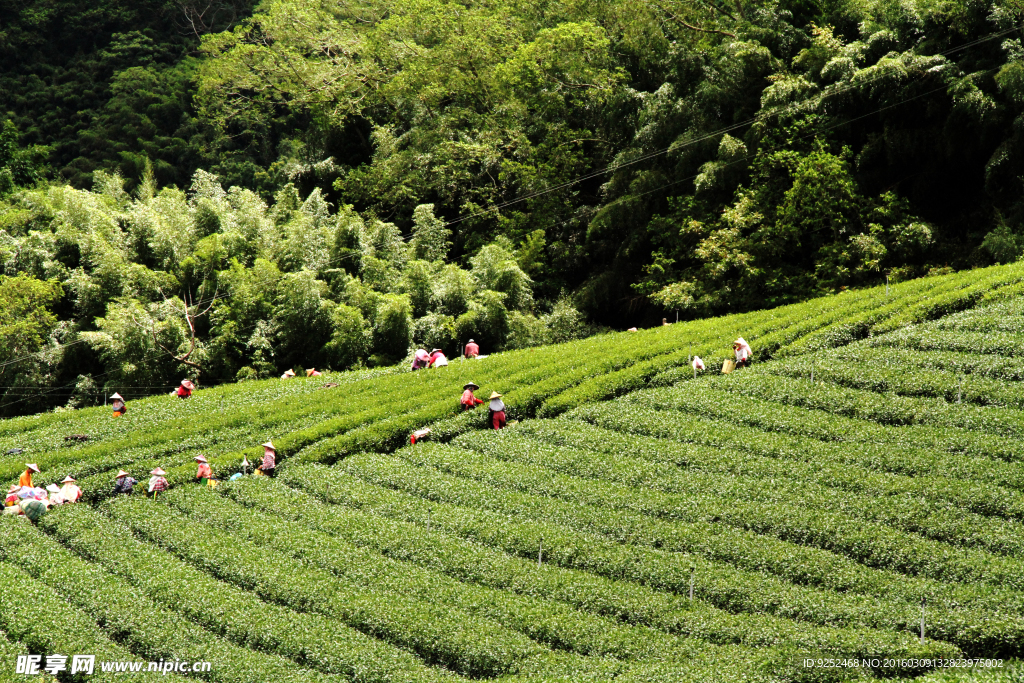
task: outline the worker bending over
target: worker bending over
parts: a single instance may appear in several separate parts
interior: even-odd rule
[[[414,371],[420,369],[426,368],[430,362],[430,356],[425,349],[417,349],[414,355],[411,368]]]
[[[194,384],[189,380],[185,378],[180,384],[175,393],[180,398],[185,399],[191,396],[195,388]]]
[[[152,475],[147,488],[149,493],[153,494],[155,500],[157,493],[167,490],[169,486],[167,479],[165,477],[166,473],[162,468],[158,467],[153,470],[149,473]]]
[[[113,494],[118,495],[124,494],[127,495],[132,493],[134,485],[137,483],[137,480],[130,476],[129,473],[120,469],[116,476],[115,484]]]
[[[478,344],[476,344],[474,340],[471,338],[465,347],[464,354],[467,359],[471,358],[475,358],[479,355],[480,351]]]
[[[434,348],[431,352],[429,360],[429,365],[432,367],[440,367],[448,365],[448,361],[442,350]]]
[[[61,494],[60,489],[56,484],[51,484],[46,487],[48,494],[48,507],[58,506],[67,502]]]
[[[484,401],[477,398],[474,393],[475,390],[479,389],[479,386],[472,382],[470,382],[464,385],[464,391],[460,400],[461,407],[463,411],[475,409],[476,406],[484,403]]]
[[[494,430],[499,430],[505,427],[506,421],[505,404],[501,400],[502,394],[493,391],[490,397],[489,410],[490,424]]]
[[[748,366],[751,360],[752,354],[752,350],[746,341],[741,336],[734,342],[733,347],[737,368]]]

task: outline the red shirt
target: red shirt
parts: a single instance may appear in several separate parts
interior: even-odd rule
[[[182,398],[186,398],[191,396],[192,391],[183,386],[179,386],[177,390],[177,395]]]
[[[476,357],[480,353],[479,346],[475,343],[468,343],[465,348],[465,357]]]
[[[212,471],[208,463],[199,463],[197,474],[197,478],[212,478]]]
[[[463,394],[461,398],[461,404],[468,407],[473,407],[476,405],[484,403],[484,401],[479,399],[475,397],[472,389],[466,389]]]

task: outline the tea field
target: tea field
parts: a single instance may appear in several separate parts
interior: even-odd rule
[[[129,400],[127,415],[116,420],[103,408],[56,412],[0,422],[0,454],[0,474],[9,484],[28,460],[42,467],[36,485],[74,475],[86,494],[84,503],[56,508],[35,523],[7,516],[0,520],[0,680],[31,680],[14,672],[17,654],[94,654],[103,661],[209,661],[210,670],[191,674],[57,673],[57,681],[198,679],[222,683],[325,681],[842,681],[917,677],[924,681],[1023,681],[1024,628],[1024,266],[1010,265],[844,293],[792,306],[489,356],[413,373],[402,367],[200,389],[188,402],[165,396]],[[217,477],[225,478],[257,459],[267,438],[278,446],[278,477],[245,477],[210,489],[194,484],[194,455],[206,454]],[[513,424],[499,433],[485,429],[486,411],[459,414],[458,396],[468,380],[504,394]],[[143,483],[159,464],[173,487],[157,499],[110,496],[116,470],[126,469]],[[727,376],[716,371],[737,335],[751,342],[756,363]],[[409,432],[429,425],[430,440],[409,447]],[[928,672],[921,660],[959,663],[958,668]],[[995,659],[1004,665],[984,671],[963,665]],[[709,369],[695,375],[688,362],[696,353]]]

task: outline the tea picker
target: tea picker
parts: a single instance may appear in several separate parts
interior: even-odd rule
[[[261,463],[257,468],[255,474],[261,476],[273,477],[276,471],[276,449],[271,440],[261,445],[264,447],[264,454]]]
[[[706,369],[703,360],[698,356],[694,356],[692,361],[692,365],[694,373],[694,378],[696,379],[698,371],[703,371]]]
[[[473,409],[478,405],[483,404],[484,400],[478,399],[473,392],[480,387],[471,381],[464,385],[464,391],[460,400],[461,409],[464,411]]]
[[[17,505],[19,499],[18,494],[21,488],[21,487],[16,484],[12,484],[9,488],[4,501],[4,506],[8,507]]]
[[[117,418],[125,414],[126,410],[126,403],[122,396],[118,393],[114,393],[111,397],[112,403],[112,411],[113,409],[112,417]]]
[[[45,488],[49,492],[48,501],[48,506],[51,507],[57,506],[63,504],[68,501],[61,495],[60,487],[52,483]]]
[[[733,344],[733,348],[736,366],[737,368],[749,366],[752,356],[752,351],[748,343],[740,336]]]
[[[431,352],[429,359],[429,363],[430,367],[442,367],[448,365],[448,360],[441,349],[434,348]]]
[[[478,344],[471,338],[466,345],[464,351],[464,355],[466,359],[474,358],[478,357],[480,353],[480,349]]]
[[[48,500],[33,497],[21,500],[19,504],[23,514],[31,521],[35,522],[47,512],[48,508]]]
[[[416,370],[426,368],[430,361],[430,354],[424,349],[417,349],[414,355],[411,366],[411,370],[415,371]]]
[[[134,486],[137,482],[127,471],[121,470],[120,469],[116,475],[113,493],[115,495],[125,494],[126,495],[131,494]]]
[[[60,490],[60,493],[66,502],[71,503],[77,502],[82,496],[82,491],[76,484],[76,480],[68,474],[60,483],[63,485]]]
[[[199,455],[194,458],[198,465],[196,477],[201,485],[208,485],[212,479],[212,471],[205,456]]]
[[[148,483],[148,492],[152,494],[154,499],[156,499],[158,493],[168,489],[169,485],[165,477],[166,473],[162,468],[158,467],[150,471],[151,477]]]
[[[26,487],[33,488],[32,477],[32,473],[40,473],[40,470],[37,464],[33,463],[26,463],[26,470],[20,475],[18,483],[19,487]]]
[[[506,426],[506,407],[502,400],[502,394],[495,391],[490,395],[489,412],[489,420],[490,424],[494,430],[500,430]]]
[[[188,379],[183,379],[175,393],[180,398],[184,399],[190,397],[196,386]]]

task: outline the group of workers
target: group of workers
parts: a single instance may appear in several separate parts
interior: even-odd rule
[[[33,486],[33,474],[40,474],[38,464],[26,462],[26,470],[19,476],[19,481],[8,490],[4,505],[4,514],[24,515],[34,522],[53,506],[79,502],[83,492],[76,484],[76,479],[69,475],[59,482],[62,486],[51,484],[44,489]],[[488,404],[488,425],[495,430],[503,429],[507,424],[506,407],[499,392],[491,391]],[[419,348],[414,356],[412,369],[445,366],[449,362],[440,349],[434,349],[429,353]],[[264,455],[253,473],[258,476],[274,476],[276,469],[276,449],[271,441],[262,444]],[[165,472],[160,466],[151,470],[146,493],[154,498],[169,487]],[[118,470],[113,491],[114,496],[132,494],[138,481],[126,470]],[[193,459],[197,464],[196,480],[203,486],[216,486],[211,467],[205,455],[198,455]],[[736,368],[748,366],[752,358],[752,351],[748,343],[741,336],[732,344]],[[460,403],[462,411],[469,411],[486,402],[474,396],[480,386],[471,381],[464,385]],[[127,410],[124,398],[115,392],[112,397],[113,417],[121,417]],[[196,386],[186,378],[174,393],[181,398],[189,398]],[[479,357],[479,347],[471,338],[465,348],[465,358]],[[695,371],[704,369],[704,362],[696,355],[691,361]],[[306,370],[306,377],[321,376],[317,370]],[[416,443],[416,435],[426,436],[430,429],[414,433],[412,443]],[[295,373],[288,369],[281,379],[294,377]],[[231,475],[233,481],[243,476],[242,472]],[[248,461],[243,459],[243,470],[248,468]]]
[[[490,396],[488,405],[489,415],[488,423],[493,429],[498,430],[506,427],[506,408],[504,402],[501,400],[503,395],[493,390]],[[461,407],[463,411],[474,410],[476,406],[484,403],[484,401],[476,397],[474,392],[480,387],[473,382],[468,382],[464,387],[464,391],[460,400]]]
[[[26,463],[26,470],[20,475],[18,483],[10,487],[4,501],[4,514],[22,515],[34,522],[54,506],[79,502],[82,497],[82,490],[76,484],[76,479],[68,474],[59,484],[50,484],[45,489],[33,486],[33,475],[41,472],[37,463]],[[254,473],[257,476],[274,476],[276,469],[276,447],[269,441],[263,444],[264,454]],[[155,499],[159,493],[168,489],[167,472],[158,466],[151,471],[145,494]],[[113,496],[133,494],[138,481],[127,471],[121,469],[116,473],[113,491]],[[201,485],[214,487],[218,482],[214,478],[208,459],[202,454],[194,457],[197,466],[196,479]],[[241,472],[230,476],[231,481],[245,476]],[[243,458],[243,468],[248,468],[248,461]]]
[[[274,476],[276,469],[276,449],[271,441],[261,444],[264,449],[264,453],[259,465],[255,468],[254,475],[259,476]],[[195,479],[200,485],[214,487],[219,483],[213,476],[213,472],[208,460],[204,455],[200,454],[192,458],[197,464]],[[155,498],[157,494],[169,488],[166,473],[162,468],[158,467],[150,471],[151,476],[146,491],[146,495],[151,495]],[[134,493],[134,486],[139,482],[124,470],[119,470],[115,478],[114,495],[122,495]],[[244,474],[240,472],[231,476],[230,480],[241,478]],[[248,469],[248,460],[243,458],[243,469]]]
[[[34,522],[52,507],[64,504],[76,503],[82,498],[82,491],[76,484],[76,479],[69,475],[60,481],[61,487],[53,482],[44,488],[33,486],[33,474],[40,474],[40,469],[36,463],[26,463],[26,470],[20,475],[18,483],[10,487],[4,501],[4,514],[23,515]]]
[[[314,368],[310,368],[305,371],[306,377],[318,377],[322,376],[322,373]],[[289,379],[293,378],[297,376],[295,372],[291,369],[288,369],[281,375],[281,379]]]
[[[111,397],[112,417],[118,418],[124,415],[127,410],[126,401],[120,394],[115,392]],[[189,398],[192,394],[196,387],[193,382],[185,378],[171,394],[182,399]]]
[[[437,347],[428,352],[422,348],[417,350],[414,354],[411,366],[412,371],[429,367],[440,367],[447,366],[449,362],[443,351]],[[471,338],[466,345],[463,354],[465,359],[472,359],[480,357],[480,349],[478,344]]]

